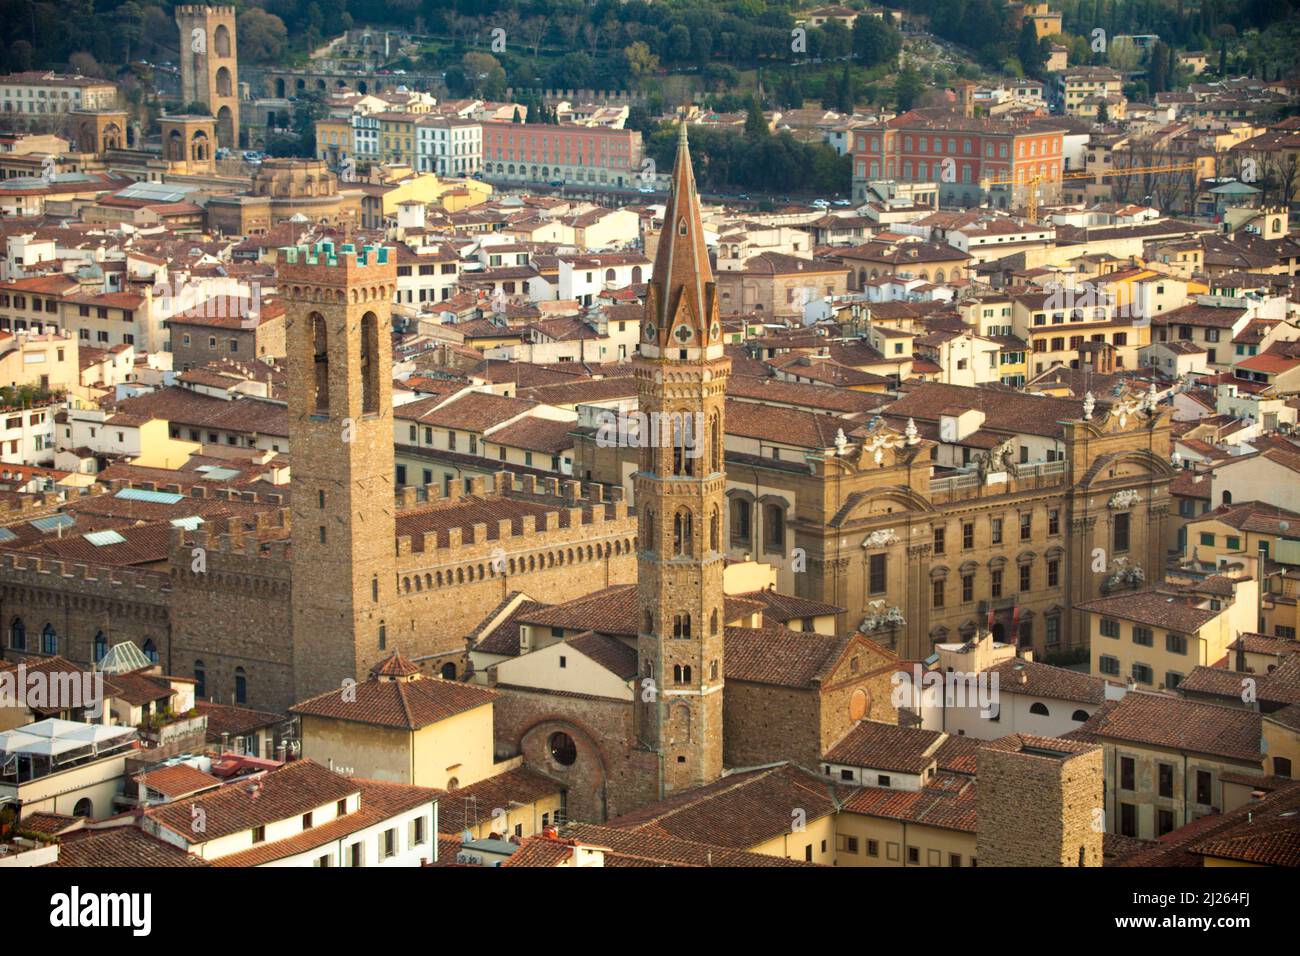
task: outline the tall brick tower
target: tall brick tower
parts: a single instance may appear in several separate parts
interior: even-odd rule
[[[294,694],[297,701],[339,686],[344,678],[364,679],[372,665],[392,651],[394,622],[385,620],[384,611],[396,599],[394,465],[391,383],[391,303],[395,286],[395,262],[388,249],[326,243],[281,249],[277,277],[285,298],[289,426],[294,485],[291,507]]]
[[[977,858],[980,866],[1051,867],[1102,866],[1104,825],[1104,778],[1101,746],[1078,741],[1013,734],[980,747],[977,759],[976,808],[977,824]]]
[[[236,149],[239,141],[239,97],[236,40],[236,14],[234,6],[219,6],[181,5],[173,12],[179,31],[182,100],[185,106],[196,101],[205,104],[216,121],[219,146]]]
[[[640,527],[638,566],[641,621],[638,648],[642,679],[652,679],[654,694],[643,691],[638,710],[638,739],[659,754],[662,795],[709,783],[721,775],[723,747],[723,532],[725,477],[723,468],[724,404],[730,360],[724,356],[716,293],[704,238],[684,123],[680,133],[672,186],[649,289],[636,372],[639,409],[649,423],[642,437],[635,491]]]

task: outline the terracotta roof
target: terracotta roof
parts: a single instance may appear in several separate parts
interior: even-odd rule
[[[290,713],[411,730],[415,730],[478,707],[490,704],[497,695],[495,691],[480,686],[435,678],[422,678],[403,681],[373,679],[319,695],[291,706]]]
[[[299,816],[318,807],[356,794],[360,789],[358,783],[331,771],[313,761],[304,759],[287,764],[269,772],[259,780],[229,785],[199,796],[146,810],[145,817],[170,830],[191,843],[204,843],[272,822]],[[193,831],[193,809],[197,804],[205,813],[205,828],[200,834]]]
[[[998,674],[1000,690],[1007,693],[1043,697],[1068,701],[1101,704],[1105,698],[1105,681],[1100,678],[1040,662],[1017,658],[1007,660],[988,668],[987,674]]]
[[[763,618],[765,623],[771,622],[784,624],[794,620],[842,613],[845,609],[829,603],[782,593],[772,589],[765,589],[756,591],[741,593],[733,596],[761,603],[764,607]]]
[[[1300,866],[1300,793],[1300,783],[1293,783],[1226,813],[1206,815],[1162,837],[1154,846],[1123,858],[1117,865],[1155,867],[1204,867],[1206,855],[1260,865]]]
[[[843,791],[822,778],[792,764],[784,763],[777,766],[732,774],[706,786],[699,787],[651,804],[610,821],[610,827],[737,849],[748,849],[790,832],[796,811],[801,811],[809,823],[835,812],[839,796]]]
[[[965,832],[974,833],[976,828],[975,781],[968,776],[952,774],[938,774],[919,791],[902,791],[885,788],[869,787],[854,792],[844,801],[843,812],[852,813]]]
[[[638,654],[637,649],[616,638],[589,631],[564,640],[566,644],[617,676],[626,680],[636,676],[638,669]]]
[[[146,773],[139,779],[142,784],[170,799],[179,798],[222,785],[218,779],[185,763],[179,763]]]
[[[59,846],[59,857],[52,867],[109,868],[205,867],[211,865],[204,860],[143,832],[135,826],[126,825],[107,829],[81,831],[74,837],[65,837]]]
[[[1117,740],[1189,752],[1213,755],[1255,764],[1261,761],[1260,747],[1261,733],[1259,712],[1141,692],[1131,692],[1121,699],[1104,703],[1086,723],[1063,736],[1068,739],[1086,741]]]
[[[797,632],[776,624],[755,628],[727,626],[724,633],[724,653],[726,678],[730,680],[797,688],[813,688],[825,679],[853,638]]]
[[[545,609],[551,605],[529,600],[523,600],[489,632],[480,637],[473,649],[488,654],[514,656],[519,655],[519,632],[521,618]],[[498,613],[499,609],[484,618],[489,620]]]
[[[521,766],[487,778],[474,784],[446,792],[439,802],[438,827],[442,833],[456,834],[493,818],[494,809],[511,809],[512,804],[531,804],[538,800],[563,793],[564,786],[552,779],[529,768]]]
[[[361,795],[360,806],[357,811],[283,839],[257,845],[243,851],[214,860],[212,865],[222,867],[246,867],[262,865],[329,845],[356,832],[376,825],[397,815],[437,799],[442,792],[435,789],[397,783],[354,778],[352,782]]]
[[[604,866],[773,867],[812,866],[805,862],[731,849],[639,830],[627,830],[587,823],[571,823],[562,829],[563,837],[578,840],[581,844],[605,847]]]
[[[288,719],[285,715],[255,710],[234,705],[198,700],[195,705],[197,712],[207,717],[207,739],[211,742],[221,742],[223,732],[231,738],[246,736],[257,730],[273,726]]]
[[[1139,591],[1126,592],[1079,603],[1076,608],[1085,611],[1185,633],[1193,633],[1223,612],[1197,606],[1205,599],[1162,589],[1153,588]]]
[[[853,727],[827,751],[823,758],[824,762],[913,774],[920,774],[934,762],[934,752],[945,737],[941,732],[900,726],[863,719]]]

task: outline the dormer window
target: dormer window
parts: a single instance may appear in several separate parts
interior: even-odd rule
[[[678,233],[681,237],[687,235],[687,224],[685,219],[680,219],[678,227]]]

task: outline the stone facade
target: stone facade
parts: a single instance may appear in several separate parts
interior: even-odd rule
[[[1041,398],[1063,422],[1057,461],[1000,466],[1002,481],[987,481],[974,472],[947,478],[933,477],[937,442],[904,440],[904,425],[885,408],[873,435],[840,454],[833,448],[807,454],[801,466],[729,449],[725,532],[729,557],[737,561],[755,552],[778,569],[777,590],[845,607],[839,626],[845,631],[865,625],[870,635],[905,658],[924,659],[938,642],[968,637],[987,627],[998,641],[1016,638],[1039,655],[1076,651],[1087,646],[1086,622],[1073,606],[1107,592],[1114,573],[1140,568],[1149,580],[1165,567],[1172,476],[1169,413],[1125,399],[1085,420],[1078,402]],[[631,450],[598,447],[592,435],[582,435],[575,442],[574,471],[614,485],[621,481]],[[770,551],[764,525],[773,506],[781,513],[785,546]],[[749,513],[749,537],[741,539],[735,520],[739,508]],[[942,582],[943,605],[935,604],[936,581]],[[1021,588],[1021,566],[1028,566],[1028,588]],[[880,462],[867,446],[878,439]]]
[[[1011,735],[979,749],[977,795],[977,856],[980,866],[1053,867],[1102,866],[1104,786],[1102,747],[1068,740]]]
[[[186,104],[201,102],[207,106],[212,117],[216,120],[217,134],[221,146],[233,149],[239,146],[239,94],[236,37],[236,12],[233,6],[208,6],[184,5],[176,8],[174,14],[179,32],[182,101]]]

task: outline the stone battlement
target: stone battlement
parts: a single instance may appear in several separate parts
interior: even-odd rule
[[[83,563],[13,552],[0,552],[0,578],[15,581],[21,580],[29,586],[51,586],[83,592],[96,592],[120,599],[149,595],[164,601],[164,594],[171,589],[169,576],[162,572]]]
[[[277,273],[288,297],[295,298],[293,280],[318,286],[325,285],[336,288],[344,288],[369,282],[394,280],[396,275],[396,259],[388,247],[368,245],[359,248],[351,243],[336,244],[330,241],[323,241],[319,243],[280,247],[277,258]]]
[[[437,486],[402,489],[399,515],[416,516],[456,508],[461,501],[468,507],[474,500],[494,502],[508,510],[510,502],[517,502],[522,506],[518,515],[498,519],[493,537],[486,522],[428,531],[422,535],[398,535],[396,552],[404,567],[490,557],[497,553],[545,549],[553,545],[635,534],[635,515],[631,515],[620,488],[606,489],[604,485],[548,478],[538,481],[533,475],[520,478],[505,470],[495,474],[495,490],[488,492],[486,477],[471,478],[469,490],[462,495],[458,486],[445,497]],[[416,507],[422,500],[435,503],[433,509]],[[538,515],[535,505],[548,506],[548,510]]]
[[[201,18],[209,16],[232,19],[236,19],[236,11],[233,6],[219,5],[210,6],[202,4],[198,5],[184,5],[174,8],[174,18],[190,17]]]
[[[285,504],[284,496],[277,493],[262,494],[225,487],[210,487],[197,483],[191,486],[188,492],[181,486],[173,483],[167,484],[141,480],[114,479],[106,485],[109,492],[114,493],[124,489],[179,494],[188,498],[257,504],[266,504],[270,510],[281,510]]]
[[[288,561],[290,541],[287,533],[290,525],[289,508],[280,508],[274,511],[257,513],[252,528],[243,517],[216,518],[193,530],[174,528],[172,534],[172,550],[201,549],[210,554],[260,558],[283,562]]]

